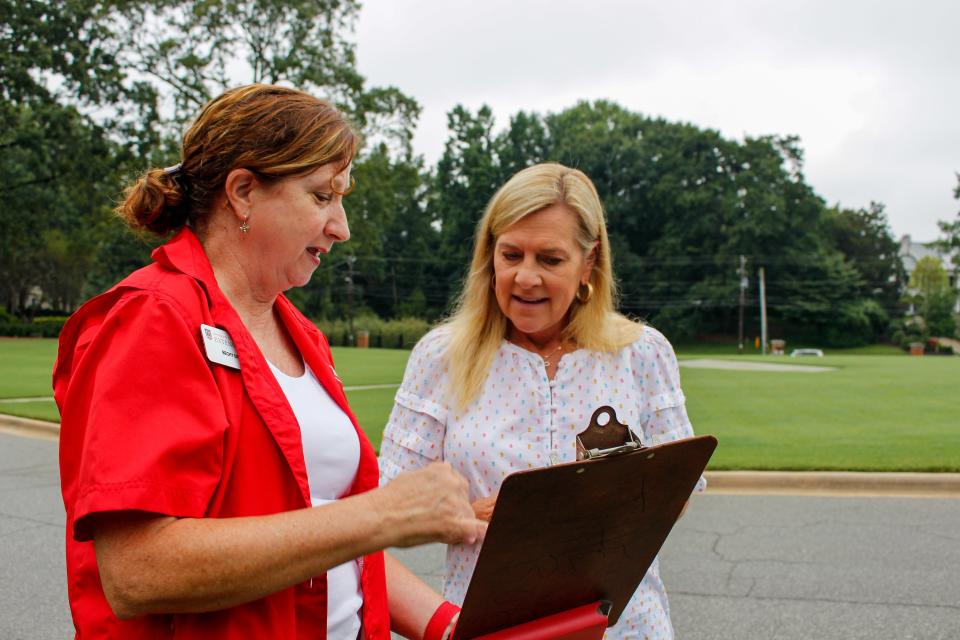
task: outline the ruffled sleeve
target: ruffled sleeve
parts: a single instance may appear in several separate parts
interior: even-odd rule
[[[632,345],[631,360],[637,386],[641,390],[640,413],[642,433],[641,437],[646,445],[657,445],[695,436],[685,406],[685,396],[681,388],[678,362],[673,348],[663,334],[649,326],[645,326],[642,337]],[[705,489],[705,479],[701,477],[696,487],[697,492]]]
[[[442,328],[429,332],[417,345],[409,358],[402,383],[395,397],[395,402],[383,435],[380,454],[381,484],[385,484],[404,471],[419,468],[442,458],[447,416],[449,410],[444,397],[448,386],[444,354],[447,344],[446,333]]]

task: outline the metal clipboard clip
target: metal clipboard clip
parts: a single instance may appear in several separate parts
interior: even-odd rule
[[[644,448],[640,440],[628,426],[618,421],[614,409],[608,405],[604,405],[595,410],[591,418],[590,423],[584,431],[578,434],[576,440],[577,460],[592,460],[629,453]],[[605,414],[609,417],[605,424],[599,424],[599,417]]]

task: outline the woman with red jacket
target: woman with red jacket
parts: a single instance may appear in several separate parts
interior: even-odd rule
[[[484,524],[474,518],[464,480],[446,465],[430,465],[379,490],[376,455],[349,408],[325,338],[282,294],[292,287],[305,285],[333,245],[350,237],[342,200],[352,186],[350,171],[358,140],[343,116],[326,102],[293,89],[255,84],[229,91],[206,105],[183,138],[181,164],[149,171],[128,189],[118,212],[132,228],[173,238],[153,253],[154,262],[82,306],[63,329],[53,382],[62,418],[60,455],[63,497],[67,513],[68,591],[78,638],[389,638],[390,628],[410,637],[441,636],[454,610],[382,549],[430,542],[469,543],[482,537]]]

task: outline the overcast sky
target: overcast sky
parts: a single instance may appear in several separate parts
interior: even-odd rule
[[[820,0],[657,0],[551,0],[365,0],[356,29],[358,67],[371,86],[394,85],[416,98],[424,108],[414,144],[431,165],[441,155],[446,135],[446,113],[459,102],[472,110],[488,103],[502,128],[518,109],[555,113],[581,100],[610,99],[635,112],[717,129],[730,138],[768,134],[799,134],[804,149],[806,179],[827,202],[853,208],[867,206],[872,199],[885,204],[894,235],[911,234],[916,241],[938,237],[937,219],[953,219],[960,205],[952,196],[960,166],[960,1]]]

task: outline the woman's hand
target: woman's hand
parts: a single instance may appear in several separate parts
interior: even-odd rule
[[[493,494],[495,495],[482,498],[480,498],[472,503],[472,508],[477,519],[487,522],[489,522],[492,515],[498,494]]]
[[[482,541],[487,524],[478,519],[470,505],[467,481],[447,463],[433,463],[424,468],[402,474],[377,492],[377,498],[396,535],[400,537],[389,546],[412,546],[429,542],[443,542],[449,544],[474,544]]]

